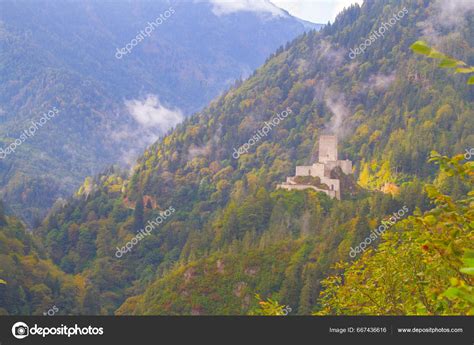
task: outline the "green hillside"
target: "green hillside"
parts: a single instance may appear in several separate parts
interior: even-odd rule
[[[17,219],[5,216],[2,203],[0,204],[0,315],[43,315],[56,305],[60,314],[80,314],[88,310],[88,295],[84,278],[79,275],[75,276],[67,275],[51,262],[44,251],[33,236],[27,232],[21,222]]]
[[[3,0],[0,5],[0,196],[14,213],[32,226],[43,219],[58,198],[65,198],[78,188],[86,176],[97,174],[112,164],[132,165],[143,150],[184,118],[203,108],[212,99],[229,88],[234,80],[244,78],[264,62],[266,57],[281,45],[317,25],[310,25],[286,13],[276,17],[266,12],[257,14],[247,11],[220,16],[213,12],[213,5],[210,1],[169,0],[139,1],[27,1]],[[4,157],[4,150],[13,143],[36,121],[55,106],[59,114],[16,148],[15,153]],[[137,42],[136,35],[144,30],[148,33]],[[118,48],[131,50],[120,56]],[[163,23],[150,25],[155,20]],[[130,48],[132,39],[136,45]],[[165,22],[160,16],[166,15]]]
[[[433,61],[414,55],[408,47],[424,35],[421,23],[431,22],[435,7],[431,1],[367,1],[362,7],[354,6],[341,13],[333,24],[318,32],[304,34],[275,53],[249,78],[215,100],[203,111],[188,119],[165,137],[146,150],[129,177],[115,170],[88,180],[67,204],[52,214],[35,233],[42,238],[52,260],[68,274],[79,274],[87,280],[101,314],[247,314],[256,307],[255,293],[292,307],[293,313],[308,314],[320,310],[321,281],[332,273],[331,266],[338,261],[351,261],[350,251],[396,211],[408,209],[406,216],[433,208],[423,187],[432,183],[455,200],[463,198],[472,188],[472,182],[462,183],[455,179],[443,178],[435,164],[428,162],[429,153],[434,150],[451,157],[474,145],[473,91],[466,83],[466,76],[439,69]],[[316,158],[318,137],[324,133],[338,134],[340,157],[352,160],[355,166],[353,177],[360,186],[357,193],[346,193],[341,201],[310,191],[276,191],[275,186],[293,174],[295,166],[311,164]],[[439,50],[473,65],[474,58],[472,17],[467,17],[455,34],[448,30],[440,33],[435,44]],[[231,156],[274,116],[289,108],[292,113],[246,153],[236,159]],[[373,42],[363,54],[351,59],[348,52],[405,7],[408,11],[386,34]],[[170,207],[177,210],[118,259],[115,252],[139,236],[138,232]],[[392,193],[380,192],[388,185]]]

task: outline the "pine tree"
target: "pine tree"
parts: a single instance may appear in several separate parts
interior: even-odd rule
[[[4,211],[4,206],[2,201],[0,201],[0,226],[5,226],[7,223]]]
[[[88,287],[86,291],[86,292],[83,303],[83,309],[85,314],[90,315],[96,315],[100,313],[100,308],[98,304],[99,298],[99,294],[96,288],[92,287]]]
[[[134,230],[137,231],[143,228],[144,226],[144,207],[143,198],[139,197],[136,203],[133,216],[134,222]]]

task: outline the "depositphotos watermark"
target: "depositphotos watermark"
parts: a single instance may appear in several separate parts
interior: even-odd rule
[[[47,312],[43,312],[43,315],[46,316],[54,316],[59,310],[59,308],[58,307],[54,305],[54,306],[50,308]]]
[[[358,253],[365,252],[367,246],[369,245],[384,233],[388,229],[392,226],[406,214],[409,210],[407,206],[403,206],[402,208],[396,212],[394,212],[392,216],[388,220],[384,220],[380,226],[371,232],[369,236],[357,246],[356,245],[355,249],[351,247],[349,255],[352,258],[356,257]]]
[[[79,327],[76,323],[73,327],[69,327],[63,324],[57,327],[40,327],[36,324],[30,328],[26,323],[22,322],[16,322],[12,327],[12,332],[13,336],[17,339],[22,339],[30,336],[38,335],[44,337],[52,335],[55,336],[66,336],[68,337],[80,335],[81,336],[93,336],[97,335],[102,336],[104,333],[103,327],[93,327],[89,325],[88,327]]]
[[[122,248],[116,247],[117,250],[115,254],[116,258],[121,258],[125,254],[131,251],[136,244],[147,236],[149,236],[154,229],[165,221],[169,216],[175,212],[175,210],[173,207],[169,207],[167,210],[160,212],[160,216],[156,217],[154,221],[148,221],[148,223],[144,229],[140,229],[136,235],[128,242]]]
[[[279,125],[280,121],[283,121],[288,115],[292,113],[292,109],[288,108],[287,109],[276,115],[268,122],[265,122],[265,125],[259,130],[245,143],[237,149],[233,148],[234,151],[232,155],[233,159],[238,159],[242,155],[248,152],[251,146],[252,146],[259,142],[263,138],[261,137],[266,137],[273,127]]]
[[[23,130],[22,134],[10,144],[4,148],[0,148],[0,159],[4,159],[10,154],[15,152],[17,148],[23,144],[27,140],[35,135],[36,131],[57,115],[60,111],[55,107],[53,107],[52,110],[49,110],[48,113],[43,113],[43,116],[37,121],[31,121],[31,126],[28,128]]]
[[[392,18],[389,19],[388,22],[384,22],[377,30],[371,32],[366,40],[354,49],[350,48],[349,58],[354,59],[358,55],[364,53],[368,46],[369,46],[379,38],[384,36],[385,32],[388,31],[388,27],[392,27],[408,13],[408,11],[405,6],[404,8],[397,13],[398,14],[393,14]]]
[[[149,37],[154,30],[160,25],[162,24],[176,12],[171,6],[169,9],[165,11],[161,14],[153,21],[147,23],[148,25],[142,30],[128,43],[123,48],[117,49],[115,56],[118,59],[122,59],[122,57],[128,53],[131,53],[132,50],[137,44],[145,39],[145,37]]]
[[[474,148],[469,149],[471,150],[465,149],[466,153],[465,152],[464,156],[466,160],[471,160],[472,156],[474,156]]]

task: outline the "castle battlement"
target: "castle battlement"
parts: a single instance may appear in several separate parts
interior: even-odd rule
[[[310,166],[296,166],[295,177],[288,177],[286,182],[277,185],[277,188],[281,188],[289,190],[295,190],[312,189],[323,192],[330,196],[332,198],[340,199],[340,179],[331,179],[331,171],[337,167],[341,168],[342,172],[347,175],[352,173],[352,162],[349,160],[338,160],[337,137],[333,135],[322,135],[319,140],[318,162]],[[307,176],[319,178],[318,186],[311,184],[297,183],[297,177],[305,177]]]

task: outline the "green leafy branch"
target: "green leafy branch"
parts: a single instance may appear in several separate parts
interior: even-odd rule
[[[455,73],[468,74],[474,73],[474,67],[468,65],[463,61],[454,58],[446,55],[429,46],[426,42],[419,40],[412,44],[410,48],[413,52],[418,54],[423,55],[429,58],[440,60],[439,67],[444,68],[454,69]],[[467,84],[470,85],[474,85],[474,75],[468,79]]]
[[[442,295],[456,302],[471,306],[470,315],[474,315],[474,287],[465,283],[465,282],[460,279],[454,278],[450,278],[451,287],[446,290]],[[474,250],[466,250],[462,261],[466,267],[461,268],[459,272],[473,276],[474,276]]]
[[[258,301],[259,307],[260,308],[256,310],[251,313],[251,315],[268,316],[281,316],[286,315],[285,311],[285,307],[284,305],[280,305],[279,302],[271,299],[263,300],[258,293],[255,296]]]

